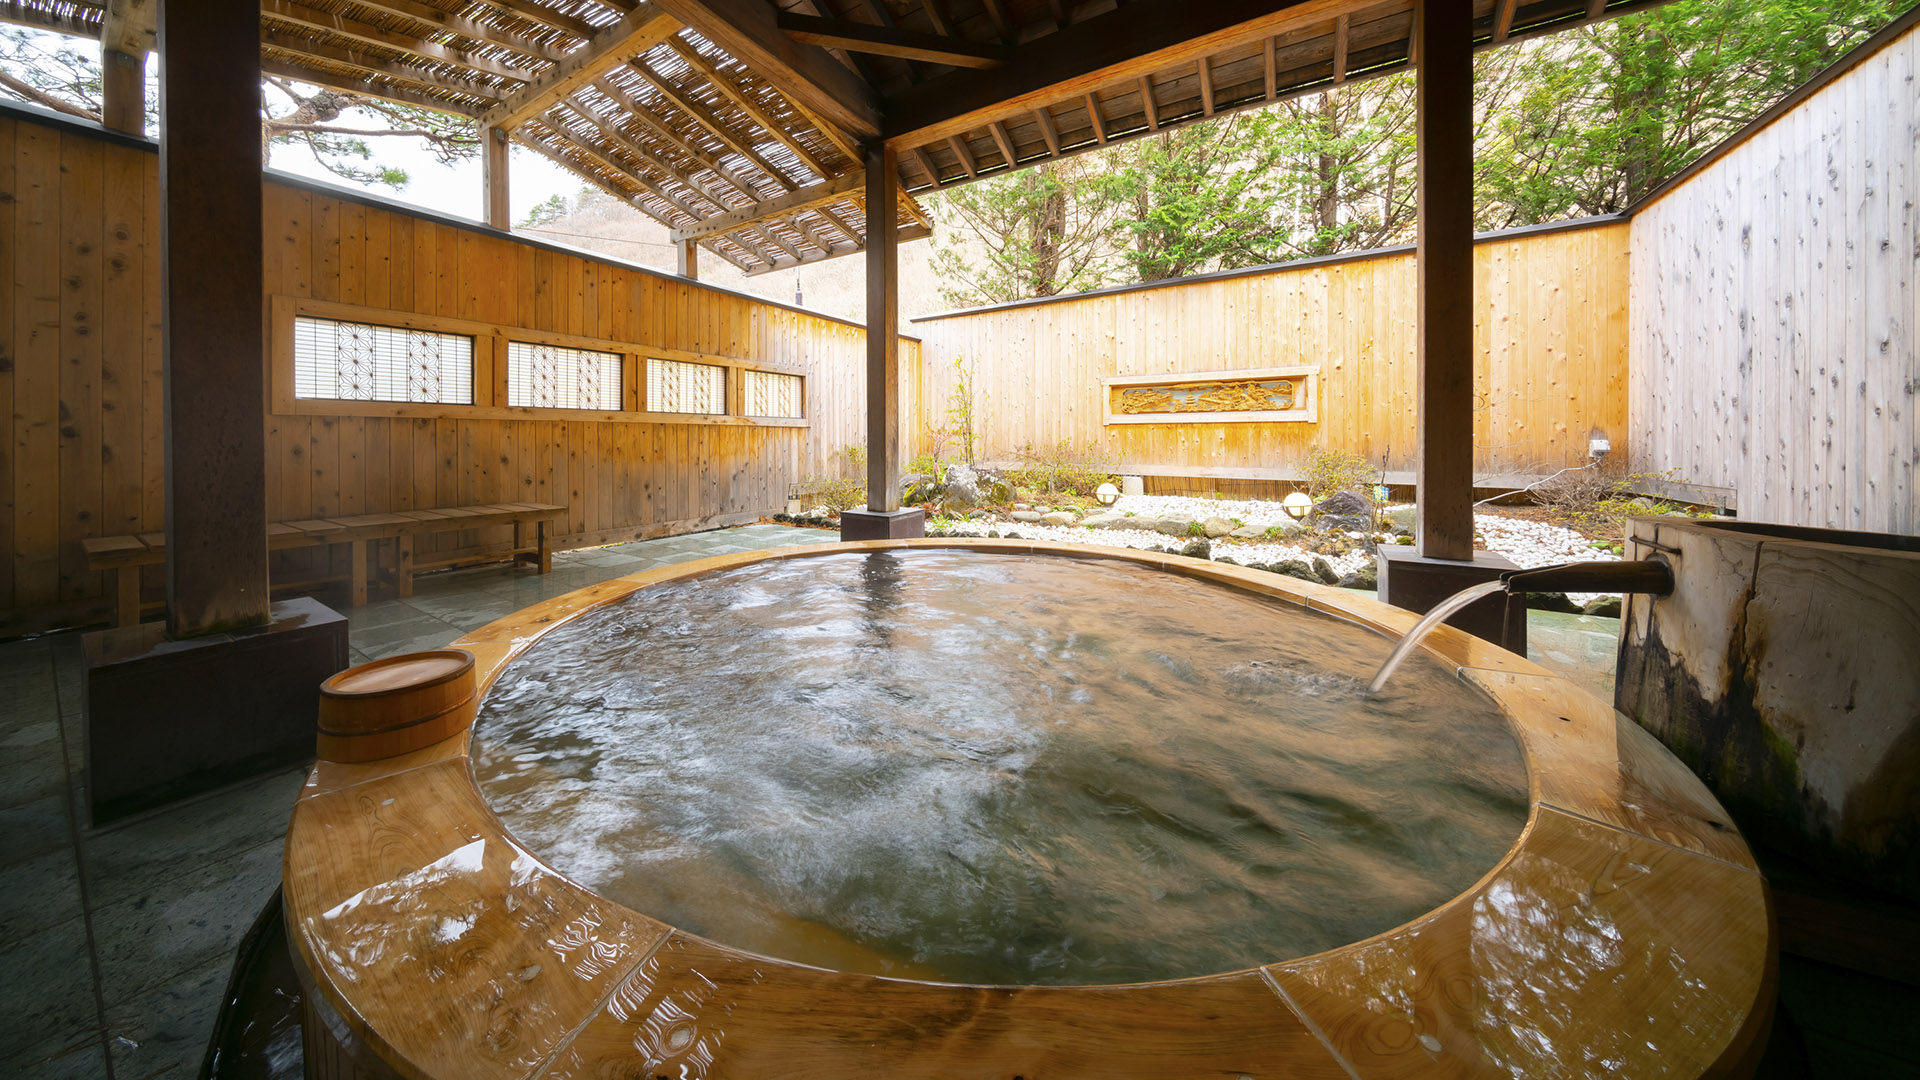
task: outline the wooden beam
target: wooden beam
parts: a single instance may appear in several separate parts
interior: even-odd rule
[[[1058,157],[1061,153],[1061,144],[1057,128],[1048,106],[1040,105],[1032,111],[1051,156]]]
[[[861,240],[852,245],[827,253],[806,257],[794,262],[777,262],[745,270],[743,276],[754,277],[843,256],[868,251],[867,245]],[[917,226],[903,226],[896,232],[896,242],[902,244],[931,235],[930,230]]]
[[[1275,37],[1268,36],[1263,39],[1263,67],[1265,91],[1264,96],[1267,101],[1274,101],[1277,95],[1277,63]]]
[[[866,377],[869,510],[890,513],[901,508],[900,414],[898,234],[896,196],[897,155],[895,149],[876,141],[865,152],[866,198],[867,368]]]
[[[336,89],[364,96],[478,119],[483,107],[443,99],[410,86],[402,86],[391,83],[376,83],[365,78],[318,70],[287,61],[262,57],[259,63],[262,75],[273,75],[299,82]]]
[[[716,89],[740,108],[761,128],[797,155],[822,179],[832,176],[833,172],[822,158],[789,132],[786,125],[773,118],[756,100],[715,64],[679,36],[668,39],[669,45]],[[858,162],[858,157],[851,155],[849,159]]]
[[[619,106],[629,118],[643,125],[657,137],[738,191],[750,203],[762,199],[762,194],[752,183],[729,168],[718,158],[676,132],[666,121],[610,83],[603,81],[594,87]],[[604,129],[604,122],[576,99],[569,98],[568,103],[577,112]],[[723,210],[731,207],[731,202],[715,199]],[[623,142],[632,143],[624,134],[613,132]],[[634,143],[636,150],[652,154]]]
[[[166,577],[168,633],[177,640],[269,623],[264,384],[265,319],[262,304],[263,198],[261,180],[259,13],[256,0],[175,0],[159,12],[161,139],[159,170],[162,258]]]
[[[937,189],[941,188],[944,183],[933,163],[925,152],[924,148],[916,147],[909,152],[916,163],[927,176],[933,187]]]
[[[732,208],[732,200],[713,191],[711,186],[702,184],[617,128],[610,121],[577,99],[571,97],[559,104],[595,129],[609,145],[596,147],[584,142],[577,136],[558,128],[575,142],[596,152],[599,159],[622,171],[633,172],[610,155],[609,146],[621,150],[708,202],[715,208],[713,213],[720,213]],[[683,200],[669,199],[671,204],[697,221],[713,215],[697,209]],[[638,174],[633,174],[636,180],[643,180]]]
[[[1416,39],[1422,62],[1416,70],[1418,366],[1416,484],[1418,553],[1431,558],[1465,561],[1473,559],[1472,509],[1474,321],[1473,296],[1473,151],[1472,0],[1416,0]]]
[[[536,3],[531,0],[485,0],[489,4],[525,18],[566,32],[586,41],[592,40],[600,30],[594,24],[571,14],[559,10],[548,3]],[[630,13],[632,9],[614,8],[624,14]]]
[[[1007,47],[971,42],[966,40],[841,20],[782,12],[776,17],[779,28],[794,40],[826,48],[842,48],[850,51],[966,68],[985,69],[999,66],[1011,59],[1013,50]]]
[[[776,9],[764,0],[653,0],[658,5],[740,61],[749,70],[777,86],[789,100],[859,138],[871,138],[879,133],[881,116],[878,97],[871,86],[818,47],[793,40],[778,29]]]
[[[865,183],[864,173],[853,173],[707,218],[696,225],[671,231],[670,240],[698,240],[729,232],[765,219],[782,217],[847,199],[851,194],[862,189]]]
[[[32,5],[16,0],[0,0],[0,23],[9,23],[84,38],[97,38],[101,27],[83,16],[82,12],[89,10],[75,5],[62,9]]]
[[[754,149],[752,137],[735,131],[712,110],[678,85],[646,64],[640,57],[629,61],[629,68],[646,80],[684,112],[695,119],[730,149],[744,158],[781,188],[792,192],[799,186]]]
[[[489,226],[503,230],[511,229],[508,132],[496,127],[484,126],[480,128],[482,152],[484,219]]]
[[[1587,17],[1591,20],[1596,20],[1602,17],[1607,6],[1607,0],[1588,0],[1587,11]]]
[[[1003,43],[1011,44],[1014,39],[1014,30],[1000,0],[982,0],[982,5],[997,34]]]
[[[948,146],[967,175],[971,179],[977,178],[979,174],[977,166],[963,136],[957,135],[948,138]]]
[[[101,57],[102,103],[101,122],[108,129],[144,136],[146,123],[145,98],[146,81],[143,57],[103,47]]]
[[[1084,97],[1084,105],[1089,116],[1090,124],[1097,142],[1103,146],[1108,142],[1104,120],[1101,114],[1096,94],[1092,92],[1087,92]]]
[[[1204,115],[1210,117],[1215,113],[1214,89],[1210,56],[1201,56],[1197,63],[1200,97]]]
[[[1139,77],[1138,84],[1138,92],[1141,99],[1145,120],[1150,131],[1157,131],[1159,127],[1157,107],[1154,97],[1153,85],[1150,76],[1144,74]]]
[[[1518,0],[1496,0],[1494,24],[1491,39],[1496,44],[1505,42],[1510,34]]]
[[[1353,0],[1214,0],[1200,5],[1187,0],[1140,0],[1102,15],[1086,19],[1017,49],[1013,61],[993,71],[955,71],[890,97],[885,136],[895,146],[923,145],[1050,102],[1077,96],[1148,73],[1182,65],[1284,29],[1329,19]]]
[[[415,35],[392,30],[345,16],[319,10],[291,0],[261,0],[262,14],[283,22],[348,38],[366,44],[401,50],[425,59],[458,67],[480,74],[527,83],[534,78],[534,71],[524,67],[511,66],[455,48],[438,44]]]
[[[1334,27],[1332,80],[1337,84],[1344,82],[1347,75],[1350,40],[1350,25],[1349,16],[1344,13],[1336,17]]]
[[[100,39],[103,50],[141,58],[154,51],[157,26],[157,0],[106,0]]]
[[[439,75],[394,59],[280,32],[263,22],[259,28],[259,44],[296,57],[306,57],[352,68],[367,75],[395,80],[415,88],[435,89],[494,100],[502,93],[500,89],[461,78]]]
[[[676,258],[676,271],[679,276],[697,281],[699,244],[695,241],[683,240],[675,242]]]
[[[1002,123],[995,121],[990,126],[990,132],[1008,170],[1012,171],[1018,167],[1016,152],[1009,133]]]
[[[563,62],[569,51],[519,33],[456,15],[418,0],[354,0],[359,6],[406,18],[440,31],[457,35],[475,41],[511,50],[525,56],[553,63]],[[590,39],[591,34],[580,34],[583,40]]]
[[[656,4],[644,3],[627,16],[595,35],[591,42],[530,83],[511,94],[483,116],[482,123],[511,130],[524,121],[543,112],[584,85],[594,82],[608,71],[681,30],[681,23]]]

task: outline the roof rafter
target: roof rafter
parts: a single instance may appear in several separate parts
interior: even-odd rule
[[[625,17],[596,34],[588,45],[574,52],[538,78],[511,94],[481,119],[486,125],[511,129],[523,121],[546,111],[552,104],[569,96],[574,90],[599,78],[608,70],[681,30],[681,23],[654,3],[643,3]]]
[[[155,49],[157,25],[157,0],[106,0],[100,38],[103,49],[137,57],[143,56]]]
[[[865,181],[864,171],[846,175],[729,211],[690,227],[673,230],[669,237],[677,242],[720,234],[764,219],[783,216],[848,199],[852,193],[861,189]]]
[[[308,57],[421,87],[497,100],[503,91],[473,81],[438,74],[383,56],[342,47],[303,37],[282,34],[263,22],[259,38],[263,45],[293,56]]]
[[[774,7],[763,0],[653,0],[660,6],[738,59],[750,70],[775,83],[791,101],[860,139],[877,136],[881,129],[880,102],[873,87],[833,59],[825,50],[789,38],[778,29]]]
[[[476,118],[484,111],[481,105],[468,105],[431,95],[406,86],[375,82],[263,56],[260,63],[262,73],[316,86],[321,86],[367,97],[444,112]]]
[[[982,69],[1000,66],[1011,59],[1013,52],[1010,48],[883,26],[782,12],[777,17],[777,26],[794,40],[820,46],[957,67]]]
[[[798,186],[781,171],[770,163],[752,147],[752,139],[735,130],[685,89],[653,68],[639,57],[629,61],[628,66],[676,106],[694,118],[730,149],[748,161],[782,188],[790,191]]]
[[[511,66],[455,48],[337,14],[319,10],[291,0],[260,0],[263,15],[280,21],[385,48],[398,49],[430,61],[457,66],[483,75],[529,83],[536,73],[526,68]]]
[[[567,50],[532,38],[525,34],[449,13],[418,0],[353,0],[357,5],[397,16],[478,42],[512,50],[526,56],[557,64],[566,58]]]

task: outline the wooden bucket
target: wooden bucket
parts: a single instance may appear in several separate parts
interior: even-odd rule
[[[320,758],[339,763],[363,762],[410,752],[443,740],[471,725],[478,706],[473,654],[463,649],[450,648],[397,655],[349,668],[325,680],[320,687],[317,750]]]

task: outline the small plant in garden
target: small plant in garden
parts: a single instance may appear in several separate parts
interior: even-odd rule
[[[1552,510],[1569,526],[1590,536],[1624,536],[1627,519],[1636,515],[1656,515],[1680,513],[1702,516],[1711,515],[1671,501],[1637,495],[1637,489],[1678,480],[1678,469],[1617,475],[1602,474],[1597,468],[1584,468],[1566,471],[1530,489],[1535,499]]]
[[[924,453],[910,461],[906,468],[907,472],[920,474],[938,478],[944,477],[949,462],[932,453]]]
[[[865,472],[868,459],[867,447],[863,444],[850,444],[842,448],[840,454],[846,466],[847,472],[853,477],[863,477]]]
[[[1053,446],[1036,448],[1033,444],[1026,444],[1016,453],[1021,463],[1008,471],[1008,479],[1019,487],[1043,493],[1058,493],[1096,490],[1101,483],[1117,482],[1117,475],[1097,445],[1090,440],[1083,448],[1077,447],[1068,439]]]
[[[946,412],[949,421],[947,431],[958,444],[961,459],[971,467],[977,464],[977,452],[982,442],[981,429],[989,397],[978,387],[975,375],[975,362],[959,357],[954,357],[955,379],[954,388]]]
[[[814,476],[807,479],[799,488],[800,498],[810,506],[825,506],[834,511],[843,511],[864,504],[867,500],[867,488],[864,480]]]
[[[1372,488],[1379,475],[1378,470],[1360,454],[1344,449],[1316,448],[1305,466],[1308,494],[1317,502],[1343,490],[1353,490],[1372,499]]]
[[[1284,539],[1288,534],[1287,530],[1282,525],[1273,525],[1266,528],[1263,533],[1263,538],[1269,540]]]
[[[1188,523],[1186,534],[1191,537],[1205,538],[1206,534],[1205,526],[1200,522],[1194,521]]]

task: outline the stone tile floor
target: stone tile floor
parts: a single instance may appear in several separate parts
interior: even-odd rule
[[[84,731],[80,637],[64,633],[0,645],[0,1017],[0,1076],[127,1079],[196,1076],[239,940],[277,885],[284,828],[304,770],[279,771],[99,828],[90,828],[84,808]],[[410,600],[382,600],[348,612],[354,662],[438,646],[503,615],[582,586],[658,566],[713,555],[838,539],[834,533],[774,525],[758,525],[559,554],[549,575],[503,566],[422,576]],[[1536,658],[1574,676],[1610,699],[1615,621],[1537,614],[1530,626]]]

